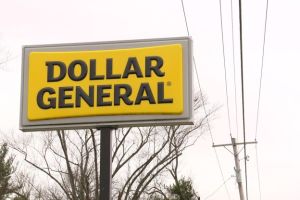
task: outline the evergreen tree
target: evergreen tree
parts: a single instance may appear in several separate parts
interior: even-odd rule
[[[14,187],[10,180],[13,173],[14,173],[13,162],[13,157],[8,155],[8,149],[7,144],[2,144],[4,145],[0,146],[0,200],[4,200],[14,193],[14,192],[17,188]]]
[[[172,200],[192,200],[197,199],[197,195],[196,195],[194,190],[193,187],[192,182],[190,179],[186,180],[185,178],[180,179],[180,180],[169,187],[168,191],[170,195]]]

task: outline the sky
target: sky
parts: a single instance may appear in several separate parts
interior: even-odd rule
[[[5,65],[0,68],[0,126],[2,132],[15,132],[15,134],[23,134],[18,128],[19,120],[21,56],[22,45],[106,41],[186,36],[187,33],[180,0],[112,0],[108,1],[50,0],[41,1],[35,0],[0,0],[0,61],[8,59]],[[300,199],[300,162],[299,127],[300,95],[299,82],[300,28],[298,24],[300,3],[294,0],[270,0],[269,5],[260,107],[257,133],[258,153],[256,154],[255,145],[247,145],[248,159],[248,179],[249,199],[260,200],[259,185],[262,199],[272,200],[293,199]],[[224,65],[219,5],[219,0],[184,0],[185,7],[190,35],[193,39],[193,47],[196,66],[202,90],[209,101],[208,107],[219,107],[210,124],[215,144],[230,143],[229,132],[241,142],[242,138],[240,70],[238,11],[238,0],[233,0],[233,24],[234,46],[232,42],[230,0],[221,0],[222,4],[225,62],[228,85],[228,96],[230,127],[229,129],[228,120]],[[196,190],[202,199],[221,200],[226,199],[239,200],[236,180],[230,177],[234,174],[234,157],[224,148],[213,149],[209,133],[206,133],[183,156],[180,171],[182,175],[192,177]],[[243,33],[246,135],[247,141],[255,141],[256,115],[262,57],[266,0],[243,0]],[[218,156],[230,196],[228,198],[215,155],[215,149]],[[234,73],[234,65],[236,66],[237,110],[235,104]],[[257,177],[257,154],[259,164],[260,182]],[[198,90],[198,82],[194,81],[194,89]],[[238,129],[235,124],[237,115]],[[243,159],[241,165],[244,174]],[[233,58],[233,48],[235,53]]]

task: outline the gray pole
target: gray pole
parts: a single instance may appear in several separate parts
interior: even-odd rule
[[[213,147],[224,147],[234,155],[235,165],[236,178],[237,180],[239,191],[240,196],[240,200],[245,200],[244,192],[242,182],[241,171],[240,167],[239,156],[238,157],[239,152],[237,150],[237,146],[240,145],[253,144],[257,144],[257,141],[251,142],[236,143],[236,139],[235,138],[231,138],[232,143],[230,144],[219,144],[217,145],[213,144]],[[233,146],[233,152],[232,152],[225,147],[228,146]],[[244,159],[246,160],[246,156]]]
[[[237,150],[237,147],[235,138],[231,138],[232,142],[234,156],[235,162],[236,179],[237,179],[238,186],[240,198],[240,200],[244,200],[244,194],[242,182],[241,173],[239,158]]]
[[[111,136],[112,128],[102,128],[100,129],[101,133],[100,158],[100,199],[98,200],[111,200],[112,198],[111,199],[112,177],[111,178],[112,170],[112,143]]]

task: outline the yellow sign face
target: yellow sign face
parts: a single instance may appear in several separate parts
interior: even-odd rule
[[[147,115],[155,114],[178,115],[182,114],[184,109],[183,94],[183,48],[181,44],[171,44],[148,47],[108,50],[40,52],[31,51],[29,55],[28,64],[27,119],[31,121],[80,117],[122,115]]]

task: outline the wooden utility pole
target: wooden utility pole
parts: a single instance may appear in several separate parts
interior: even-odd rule
[[[242,182],[241,171],[240,166],[239,157],[237,149],[236,140],[235,138],[231,138],[232,142],[233,149],[233,153],[235,161],[235,166],[236,178],[238,185],[239,192],[240,196],[240,200],[244,200],[244,194]]]
[[[225,148],[233,154],[235,162],[235,166],[236,180],[238,184],[238,185],[240,200],[245,200],[245,198],[242,181],[241,170],[240,166],[239,153],[237,149],[237,145],[251,144],[255,144],[258,142],[254,141],[256,142],[237,143],[235,138],[231,138],[231,144],[225,144],[213,145],[213,147],[223,147]],[[233,152],[232,152],[225,147],[227,146],[232,146],[233,148]],[[245,158],[243,159],[248,159],[246,158]]]

